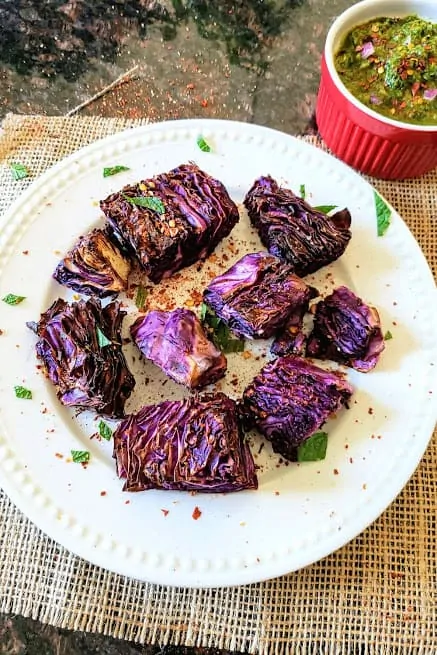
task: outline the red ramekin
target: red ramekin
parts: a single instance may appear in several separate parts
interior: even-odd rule
[[[376,18],[387,17],[400,17],[414,14],[437,23],[437,0],[364,0],[349,8],[336,19],[328,32],[321,67],[321,79],[316,108],[316,118],[320,134],[330,150],[343,161],[361,172],[383,179],[402,179],[420,176],[437,166],[437,126],[414,125],[394,120],[381,115],[361,103],[347,90],[336,71],[334,64],[334,56],[346,35],[355,27]]]

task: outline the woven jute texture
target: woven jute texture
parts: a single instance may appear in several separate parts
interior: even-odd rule
[[[433,440],[415,474],[400,496],[370,528],[348,545],[324,560],[301,571],[264,583],[231,589],[197,590],[170,588],[142,583],[113,574],[85,562],[51,540],[21,514],[4,494],[0,495],[0,610],[29,616],[60,627],[93,631],[144,643],[208,646],[255,653],[288,653],[302,655],[437,655],[437,434]],[[34,178],[58,160],[82,146],[107,135],[140,124],[116,119],[20,117],[11,115],[5,119],[0,137],[0,163],[17,160],[28,166]],[[387,197],[407,222],[423,249],[435,274],[437,262],[437,171],[419,180],[400,183],[374,182],[375,186]],[[7,170],[0,179],[0,212],[5,210],[31,180],[13,182]]]

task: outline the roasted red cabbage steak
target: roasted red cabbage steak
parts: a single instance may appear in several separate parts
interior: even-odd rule
[[[238,336],[252,339],[269,337],[295,317],[298,322],[308,308],[309,300],[318,295],[317,291],[308,285],[293,273],[292,267],[266,252],[259,252],[246,255],[236,262],[229,270],[213,279],[205,290],[203,300],[227,326]]]
[[[253,458],[238,423],[235,402],[222,393],[191,397],[181,401],[167,401],[143,407],[139,412],[124,419],[114,433],[114,453],[119,477],[125,479],[124,491],[141,491],[151,489],[181,490],[203,492],[232,492],[247,489],[256,489],[258,485]]]
[[[129,274],[131,269],[131,263],[128,257],[123,253],[107,231],[99,229],[95,229],[81,237],[58,265],[53,276],[59,283],[87,295],[95,295],[99,297],[115,296],[121,291],[127,288]]]
[[[69,304],[63,299],[56,300],[47,311],[42,314],[38,323],[27,324],[38,336],[36,347],[37,357],[42,361],[46,374],[57,389],[57,395],[63,405],[92,410],[111,417],[124,417],[124,406],[135,385],[135,381],[127,366],[121,346],[121,325],[125,314],[116,300],[103,308],[98,300],[93,298]]]
[[[264,366],[260,372],[244,391],[240,411],[244,424],[248,428],[255,428],[270,441],[275,452],[290,460],[294,460],[296,447],[300,445],[320,428],[330,416],[338,411],[342,406],[347,405],[352,393],[352,388],[341,374],[324,370],[299,357],[288,356],[280,357]]]
[[[144,356],[158,366],[173,380],[190,388],[200,388],[219,379],[224,376],[227,366],[227,359],[218,348],[208,339],[198,318],[191,310],[179,308],[172,311],[153,310],[144,316],[139,316],[130,329],[132,338]]]
[[[314,325],[307,344],[307,355],[315,358],[333,360],[349,366],[361,372],[367,372],[375,367],[385,346],[378,312],[375,308],[367,305],[349,289],[345,286],[341,286],[323,300],[317,303],[314,318]]]
[[[101,201],[100,206],[118,239],[132,251],[152,281],[156,283],[170,276],[176,271],[208,256],[223,238],[227,236],[239,219],[238,210],[223,184],[200,169],[197,165],[191,163],[182,165],[168,172],[126,187]]]
[[[351,217],[349,211],[345,209],[328,216],[297,196],[289,189],[280,187],[272,177],[266,176],[256,180],[246,196],[244,202],[251,221],[257,230],[263,243],[271,253],[289,263],[297,275],[304,276],[315,271],[339,258],[345,250],[351,237]]]

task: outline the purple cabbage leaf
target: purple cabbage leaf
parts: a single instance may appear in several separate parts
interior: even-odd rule
[[[121,325],[126,312],[120,310],[120,304],[115,301],[103,308],[98,300],[92,298],[69,304],[61,299],[56,300],[47,311],[42,314],[38,323],[27,324],[37,335],[36,354],[42,362],[47,376],[57,389],[57,395],[61,403],[66,406],[92,410],[111,417],[124,417],[124,406],[135,385],[135,381],[127,366],[121,347]]]
[[[292,462],[296,456],[296,449],[323,426],[326,420],[348,402],[352,393],[352,388],[344,377],[340,374],[324,370],[301,358],[292,356],[278,358],[264,366],[260,372],[246,388],[240,406],[241,417],[246,428],[255,428],[271,442],[274,451]]]
[[[351,217],[348,210],[344,209],[328,216],[310,205],[304,200],[288,189],[279,187],[276,181],[269,176],[257,179],[243,200],[252,223],[258,231],[262,242],[272,254],[289,263],[297,275],[304,276],[315,271],[339,258],[345,250],[351,237],[350,227]]]
[[[374,308],[367,305],[350,290],[343,286],[338,288],[323,300],[317,303],[314,319],[314,325],[307,344],[306,354],[310,357],[333,360],[351,367],[362,372],[367,372],[375,367],[385,346],[378,311]]]
[[[227,364],[226,358],[222,353],[206,336],[199,319],[191,310],[181,308],[171,311],[153,310],[144,316],[140,316],[131,327],[131,336],[142,354],[163,370],[165,374],[176,382],[192,389],[199,388],[216,381],[225,375]]]
[[[120,192],[114,193],[101,202],[100,206],[117,238],[133,253],[152,281],[156,283],[181,269],[207,257],[224,237],[228,235],[239,219],[238,210],[223,184],[206,173],[194,164],[184,164],[167,173],[163,173],[134,185],[125,186]]]
[[[300,320],[307,309],[310,299],[318,295],[317,291],[295,275],[290,266],[266,252],[250,253],[241,258],[226,272],[213,279],[205,290],[203,296],[204,302],[238,337],[251,339],[268,338],[295,317]]]
[[[95,229],[81,237],[58,265],[53,276],[59,283],[81,293],[100,297],[115,296],[121,291],[127,288],[129,274],[131,269],[131,264],[129,260],[120,250],[111,238],[108,233],[100,229]]]
[[[167,401],[144,407],[121,422],[114,434],[114,454],[119,477],[125,479],[124,491],[141,491],[151,489],[181,490],[203,492],[232,492],[247,489],[256,489],[258,485],[253,458],[238,422],[235,402],[221,393],[190,397],[181,401]]]
[[[305,355],[306,336],[299,326],[289,325],[285,329],[276,336],[271,346],[270,351],[274,356],[299,355]]]

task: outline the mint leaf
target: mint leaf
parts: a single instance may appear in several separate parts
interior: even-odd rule
[[[71,453],[73,462],[78,463],[88,463],[90,460],[90,454],[88,451],[72,450],[71,449]]]
[[[328,433],[320,431],[315,433],[301,444],[297,449],[297,462],[319,461],[325,459],[326,456]]]
[[[201,151],[206,152],[211,152],[211,150],[212,150],[210,146],[200,134],[197,139],[197,144]]]
[[[391,211],[387,204],[384,200],[378,193],[379,192],[374,191],[374,195],[375,205],[377,220],[377,233],[378,237],[383,236],[387,230],[390,224],[391,215]]]
[[[136,307],[141,310],[144,306],[145,301],[147,297],[147,292],[143,285],[139,285],[137,289],[136,295],[135,302]]]
[[[202,304],[201,311],[201,320],[208,336],[213,342],[223,353],[227,354],[235,352],[242,352],[245,348],[245,341],[234,337],[232,333],[222,320],[218,317],[215,314],[206,304]]]
[[[21,303],[26,297],[13,294],[8,294],[4,297],[3,297],[2,301],[10,305],[17,305]]]
[[[387,341],[392,339],[393,337],[392,333],[389,331],[387,331],[384,336],[384,340]]]
[[[244,352],[245,348],[245,341],[240,339],[232,338],[228,338],[222,341],[222,345],[221,349],[225,354],[241,352]]]
[[[205,320],[208,309],[207,305],[204,303],[202,303],[200,311],[200,319],[202,323]]]
[[[113,433],[111,429],[105,422],[101,420],[98,425],[99,435],[103,438],[108,441],[111,439]]]
[[[320,206],[315,206],[314,209],[325,214],[327,214],[333,210],[337,208],[337,206],[335,205],[318,205]]]
[[[97,325],[96,329],[98,345],[102,348],[111,344],[111,342],[104,334],[98,326]]]
[[[22,386],[16,386],[14,387],[15,395],[16,397],[22,399],[32,399],[32,391]]]
[[[301,184],[299,188],[299,192],[302,199],[305,200],[306,196],[306,191],[305,184]]]
[[[165,214],[165,207],[162,201],[158,198],[154,196],[146,196],[130,197],[122,193],[124,199],[134,205],[151,209],[155,211],[161,215]]]
[[[122,165],[115,165],[117,166],[109,167],[104,167],[103,170],[103,176],[104,178],[115,175],[118,173],[130,170],[130,168]]]
[[[18,162],[13,162],[9,164],[9,167],[12,173],[13,179],[16,181],[23,179],[29,176],[29,174],[27,168],[22,164]]]

